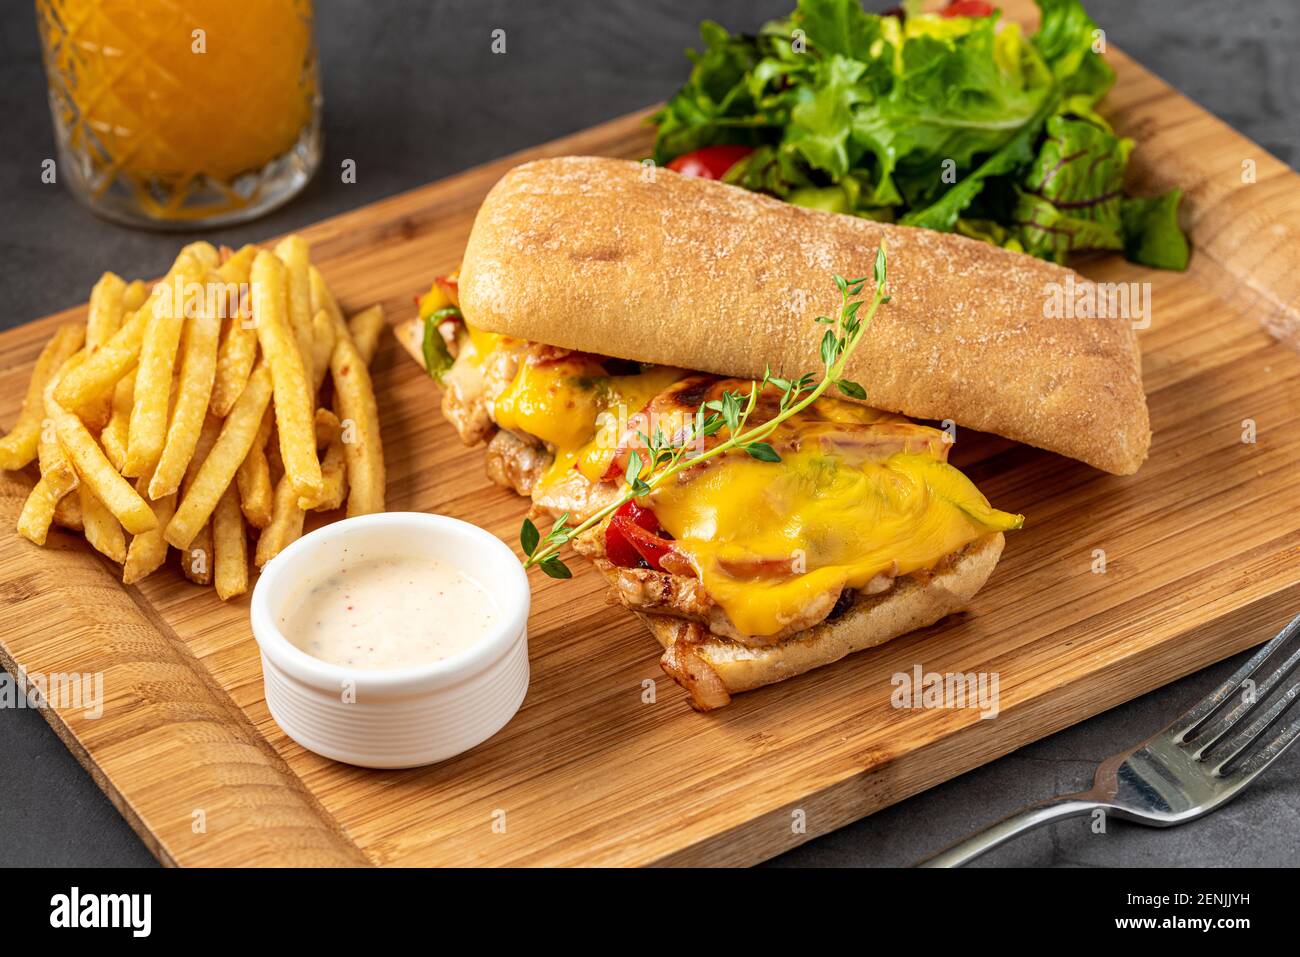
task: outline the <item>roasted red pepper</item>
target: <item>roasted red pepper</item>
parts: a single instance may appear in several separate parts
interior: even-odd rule
[[[651,510],[638,505],[635,501],[629,501],[619,508],[611,517],[605,531],[605,545],[606,557],[616,565],[627,568],[648,567],[658,571],[664,571],[660,561],[673,550],[672,539],[663,536],[661,526]]]
[[[453,304],[459,307],[458,271],[446,276],[439,276],[435,277],[435,281],[439,287],[441,287]]]

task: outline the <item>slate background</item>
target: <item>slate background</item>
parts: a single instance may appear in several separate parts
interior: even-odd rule
[[[358,183],[346,187],[322,175],[288,208],[251,225],[208,236],[233,244],[283,232],[655,102],[670,95],[685,75],[684,49],[697,41],[696,22],[705,14],[734,29],[750,29],[790,8],[792,0],[533,2],[494,0],[316,0],[326,109],[326,170],[337,170],[345,157],[357,161]],[[132,277],[163,273],[178,243],[175,237],[121,229],[90,216],[61,188],[39,183],[40,162],[54,153],[32,3],[15,2],[0,21],[0,115],[5,118],[0,175],[0,322],[5,328],[82,300],[105,268]],[[1115,44],[1294,167],[1300,142],[1300,5],[1291,0],[1228,3],[1221,0],[1089,0],[1087,6]],[[1069,729],[776,859],[775,865],[906,865],[1024,804],[1088,784],[1096,760],[1157,730],[1229,674],[1240,657]],[[1165,832],[1114,824],[1107,835],[1092,835],[1085,821],[1065,822],[1031,834],[984,859],[989,866],[1300,865],[1300,749],[1296,749],[1237,802],[1201,821]],[[37,713],[27,710],[0,710],[0,865],[152,865],[154,860]],[[496,26],[508,30],[508,55],[491,56],[487,37]]]

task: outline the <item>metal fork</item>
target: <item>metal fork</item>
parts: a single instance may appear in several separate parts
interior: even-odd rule
[[[982,831],[973,834],[919,865],[925,867],[959,867],[1020,834],[1058,820],[1090,814],[1101,808],[1106,814],[1160,828],[1192,821],[1220,807],[1241,792],[1300,736],[1300,714],[1285,724],[1286,713],[1300,697],[1300,646],[1300,619],[1299,615],[1219,688],[1162,731],[1128,751],[1111,756],[1098,766],[1091,790],[1057,797],[1024,809]],[[1278,734],[1266,739],[1279,724]]]

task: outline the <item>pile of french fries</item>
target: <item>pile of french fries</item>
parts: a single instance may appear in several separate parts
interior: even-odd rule
[[[184,246],[166,277],[151,288],[106,272],[92,290],[86,322],[60,326],[37,360],[18,421],[0,441],[0,468],[17,471],[37,460],[41,474],[18,519],[18,532],[42,546],[52,524],[82,532],[88,544],[121,566],[124,583],[136,583],[162,566],[173,548],[188,579],[214,587],[223,601],[248,589],[250,532],[254,535],[253,562],[259,568],[302,534],[306,512],[346,508],[348,517],[384,510],[385,473],[376,402],[368,369],[386,320],[375,305],[345,320],[301,238],[291,235],[270,251],[248,245],[236,252],[201,242]]]

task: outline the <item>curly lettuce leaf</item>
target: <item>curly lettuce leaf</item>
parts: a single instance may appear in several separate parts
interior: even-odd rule
[[[1040,23],[1032,41],[1058,81],[1065,85],[1067,94],[1091,92],[1104,77],[1109,76],[1113,82],[1113,74],[1095,50],[1094,45],[1100,34],[1095,23],[1078,0],[1035,0],[1040,9]],[[1110,87],[1108,81],[1097,92],[1098,98]],[[1104,73],[1097,70],[1098,64],[1104,68]]]
[[[963,21],[964,33],[941,40],[914,26],[915,35],[904,35],[893,85],[886,96],[856,112],[852,139],[872,153],[881,173],[879,200],[889,196],[887,177],[892,179],[895,191],[910,208],[928,205],[950,190],[954,176],[945,180],[944,171],[959,175],[972,169],[1024,132],[1027,124],[1033,124],[1052,93],[1049,75],[1028,44],[1022,44],[1019,27],[1011,24],[996,32],[994,18]]]
[[[933,204],[910,212],[900,221],[904,224],[949,232],[954,229],[962,213],[976,201],[990,179],[1010,174],[1033,159],[1033,146],[1046,116],[1055,106],[1050,100],[1040,108],[1040,113],[1007,143],[991,155],[977,168],[954,185]]]
[[[955,226],[955,231],[961,235],[987,242],[1000,247],[1023,253],[1023,248],[1011,229],[993,220],[959,218]]]
[[[799,0],[796,17],[810,44],[824,56],[838,55],[864,62],[873,59],[872,47],[880,37],[882,20],[880,16],[867,13],[857,0]]]
[[[1176,210],[1155,202],[1126,204],[1120,191],[1130,143],[1114,135],[1094,109],[1115,78],[1098,52],[1099,29],[1078,0],[1039,0],[1040,26],[1031,37],[995,16],[972,18],[925,14],[911,1],[904,17],[866,13],[860,0],[799,0],[790,16],[767,23],[755,36],[732,35],[711,21],[701,26],[704,49],[694,54],[690,79],[657,115],[656,163],[705,146],[738,143],[756,150],[726,174],[727,181],[802,205],[971,235],[1058,261],[1078,248],[1135,249],[1152,261],[1179,261]]]
[[[1048,120],[1044,139],[1037,156],[1021,180],[1013,219],[1025,251],[1062,263],[1070,252],[1089,249],[1122,249],[1124,245],[1120,209],[1123,192],[1123,176],[1133,141],[1117,137],[1108,127],[1078,116],[1058,114]]]
[[[688,81],[651,120],[659,127],[653,156],[657,164],[664,164],[674,157],[708,145],[727,144],[755,145],[759,141],[756,131],[768,126],[779,128],[785,117],[768,117],[761,113],[749,91],[749,76],[763,57],[754,38],[732,35],[713,21],[703,21],[700,30],[704,48],[702,52],[688,51],[694,64]]]
[[[1181,271],[1187,269],[1190,253],[1189,243],[1178,222],[1178,209],[1182,194],[1181,189],[1175,188],[1161,196],[1149,198],[1125,198],[1121,204],[1121,210],[1125,252],[1127,257],[1134,262],[1154,267]]]
[[[836,53],[818,62],[810,83],[800,88],[790,115],[790,123],[785,133],[783,144],[798,153],[813,168],[823,171],[835,182],[847,175],[856,157],[850,156],[849,143],[856,108],[869,101],[870,94],[857,84],[865,69],[864,64]]]

